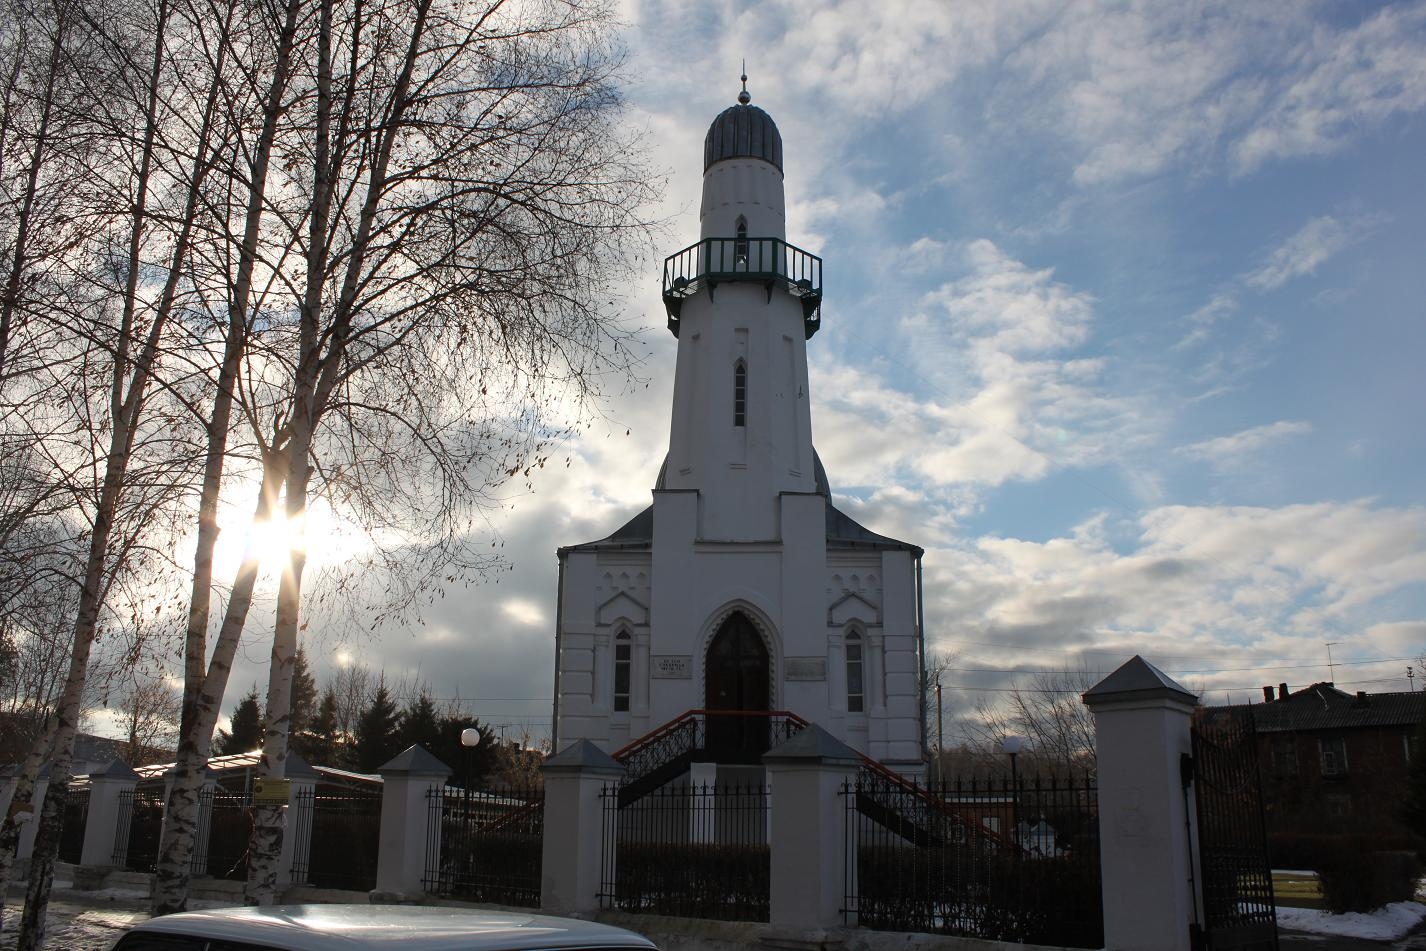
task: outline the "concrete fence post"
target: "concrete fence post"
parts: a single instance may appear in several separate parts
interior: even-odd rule
[[[284,776],[290,781],[288,805],[284,809],[282,846],[277,876],[277,887],[286,888],[293,884],[305,884],[306,872],[310,854],[311,816],[315,786],[318,775],[300,755],[289,751],[285,760]],[[301,873],[302,881],[294,882],[294,867]]]
[[[451,769],[419,745],[413,744],[379,769],[383,782],[376,892],[397,900],[422,897],[425,893],[425,875],[427,863],[427,838],[433,797],[442,795],[446,779],[451,775]],[[430,860],[439,868],[439,837],[437,833]]]
[[[133,794],[139,775],[121,759],[115,759],[99,771],[90,774],[90,791],[81,850],[80,865],[88,867],[105,867],[114,865],[114,847],[121,816],[124,793]]]
[[[843,923],[845,873],[848,860],[843,786],[854,781],[862,761],[856,752],[815,724],[762,756],[772,790],[769,843],[771,854],[770,924],[777,928],[800,931],[840,927]]]
[[[1199,918],[1190,883],[1193,876],[1193,851],[1187,835],[1187,805],[1181,780],[1181,757],[1191,753],[1190,723],[1197,697],[1137,655],[1083,695],[1095,719],[1105,951],[1190,951],[1190,925]]]
[[[542,767],[545,780],[544,826],[541,894],[541,910],[560,913],[590,912],[599,908],[602,850],[605,838],[617,836],[617,816],[606,828],[601,790],[624,775],[624,767],[588,740],[579,740],[546,760]]]

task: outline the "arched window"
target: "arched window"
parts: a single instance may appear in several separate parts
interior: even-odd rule
[[[746,267],[748,263],[749,249],[747,221],[740,215],[736,223],[735,256],[735,261],[737,265]]]
[[[863,644],[861,634],[854,630],[847,633],[845,640],[846,679],[847,685],[847,712],[862,713],[865,705]]]
[[[614,712],[627,712],[630,708],[632,645],[631,637],[627,631],[621,631],[615,636],[614,667],[613,707]]]
[[[735,362],[734,375],[734,426],[741,427],[746,426],[747,378],[747,371],[745,361],[740,359]]]

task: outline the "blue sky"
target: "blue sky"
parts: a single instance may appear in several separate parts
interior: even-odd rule
[[[1138,652],[1213,699],[1248,700],[1261,684],[1327,680],[1326,643],[1332,641],[1337,683],[1349,689],[1406,690],[1405,666],[1426,650],[1426,197],[1426,3],[1206,2],[688,2],[626,0],[630,121],[646,129],[655,164],[670,170],[658,256],[696,239],[703,132],[735,95],[744,57],[754,102],[775,117],[784,138],[789,240],[825,258],[823,329],[810,343],[814,436],[839,504],[870,527],[926,547],[927,641],[956,658],[945,696],[950,721],[1046,668],[1111,669]],[[606,417],[496,523],[513,569],[496,583],[451,593],[419,629],[322,648],[323,657],[357,656],[395,676],[418,676],[490,721],[547,730],[555,602],[555,546],[602,537],[645,504],[666,446],[675,341],[664,329],[656,260],[628,298],[630,321],[646,329],[648,388],[611,399]]]

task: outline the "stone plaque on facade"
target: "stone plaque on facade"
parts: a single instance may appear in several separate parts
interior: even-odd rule
[[[826,681],[826,657],[788,657],[785,662],[786,676],[786,681]]]
[[[656,679],[691,679],[691,655],[654,655],[650,657],[652,677]]]

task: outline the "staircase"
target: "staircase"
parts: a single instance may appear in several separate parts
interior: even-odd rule
[[[796,735],[811,724],[790,711],[728,711],[692,709],[616,751],[612,757],[626,767],[626,775],[617,797],[621,809],[685,774],[694,762],[758,765],[763,753]],[[964,814],[959,805],[932,794],[928,789],[894,772],[868,756],[858,753],[862,763],[855,786],[857,811],[906,840],[919,845],[944,846],[946,819],[964,841],[990,843],[1013,850],[1014,842]]]

